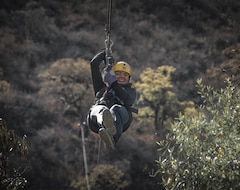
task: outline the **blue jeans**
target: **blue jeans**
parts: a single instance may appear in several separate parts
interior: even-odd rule
[[[114,118],[114,121],[117,132],[115,136],[114,134],[114,139],[116,143],[119,139],[121,135],[128,127],[129,126],[125,126],[129,123],[130,116],[128,111],[124,106],[115,104],[116,105],[113,105],[110,109],[111,112]]]

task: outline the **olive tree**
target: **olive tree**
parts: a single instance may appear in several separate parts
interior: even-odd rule
[[[214,89],[210,86],[203,85],[200,79],[197,82],[199,90],[199,93],[203,99],[203,104],[199,107],[199,115],[192,117],[180,115],[177,121],[172,125],[171,130],[165,140],[158,142],[159,148],[161,155],[157,161],[159,165],[159,169],[158,171],[162,176],[163,183],[167,189],[195,189],[204,190],[209,189],[213,190],[228,189],[240,189],[240,101],[240,91],[239,87],[233,85],[230,80],[226,80],[227,84],[226,87],[218,90]]]
[[[180,102],[174,92],[174,86],[171,80],[171,76],[175,69],[173,66],[164,65],[157,68],[158,69],[148,68],[145,69],[140,76],[140,80],[135,85],[137,90],[140,95],[138,103],[140,108],[139,111],[138,118],[146,120],[147,119],[153,119],[156,130],[162,129],[165,123],[170,120],[177,116],[178,112],[180,111],[184,112],[190,109],[192,113],[195,113],[195,107],[194,103],[190,101]]]

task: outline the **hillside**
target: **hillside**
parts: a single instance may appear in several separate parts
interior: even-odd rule
[[[89,60],[99,51],[104,48],[105,33],[104,28],[107,21],[107,1],[81,0],[61,0],[43,1],[26,0],[22,1],[8,0],[1,0],[0,8],[0,81],[7,85],[1,86],[0,97],[0,116],[6,120],[10,128],[15,130],[20,136],[26,134],[31,142],[31,150],[26,161],[27,170],[23,173],[31,182],[30,189],[38,190],[47,189],[77,189],[70,185],[75,181],[84,180],[84,169],[79,124],[85,121],[86,114],[94,99],[91,84],[89,65]],[[119,0],[113,2],[112,25],[111,35],[114,43],[112,48],[115,60],[124,60],[131,64],[133,71],[133,82],[138,81],[140,73],[147,67],[155,68],[162,65],[170,65],[176,67],[176,71],[173,77],[173,82],[177,96],[181,100],[192,100],[197,104],[201,103],[195,87],[196,79],[202,77],[206,83],[219,87],[223,85],[223,76],[239,78],[239,62],[240,42],[239,19],[240,2],[236,0],[225,1],[189,0],[172,1],[168,0],[139,0],[133,1]],[[140,123],[136,120],[120,141],[117,149],[112,155],[103,148],[98,148],[98,138],[91,133],[86,137],[88,158],[90,170],[100,164],[110,164],[119,167],[131,183],[126,189],[160,189],[160,178],[153,178],[148,175],[155,169],[155,161],[158,157],[156,142],[159,138],[164,138],[164,133],[157,135],[152,123]],[[72,95],[69,100],[68,94]]]

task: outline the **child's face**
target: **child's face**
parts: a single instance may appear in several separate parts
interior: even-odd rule
[[[129,82],[129,78],[130,78],[129,74],[123,71],[117,71],[116,70],[115,75],[117,79],[119,84],[125,84]]]

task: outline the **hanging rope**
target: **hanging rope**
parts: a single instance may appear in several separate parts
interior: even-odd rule
[[[112,52],[112,49],[111,48],[113,44],[113,41],[111,41],[111,23],[112,7],[112,0],[108,0],[108,5],[107,3],[108,10],[108,14],[107,23],[105,27],[106,34],[105,45],[106,53],[106,57],[107,57],[111,56]]]
[[[85,144],[85,137],[84,133],[85,133],[84,129],[84,125],[81,125],[81,136],[82,140],[83,152],[84,163],[85,171],[85,177],[87,185],[87,189],[90,190],[89,180],[88,175],[89,173],[87,161],[86,151]]]
[[[99,163],[101,150],[101,146],[102,142],[100,138],[99,140],[98,145],[98,152],[97,159],[97,163]]]

